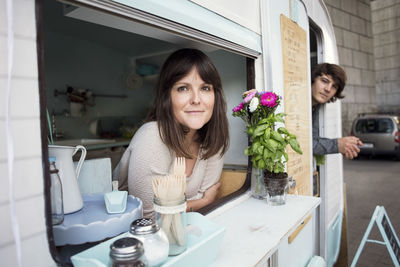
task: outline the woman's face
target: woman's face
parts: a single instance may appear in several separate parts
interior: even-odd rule
[[[198,73],[197,69],[194,67],[187,75],[173,85],[171,92],[171,98],[173,113],[176,120],[181,124],[187,127],[191,130],[197,130],[203,127],[210,119],[213,113],[214,101],[215,98],[213,86],[204,82]]]

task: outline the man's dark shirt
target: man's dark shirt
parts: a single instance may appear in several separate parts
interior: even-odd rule
[[[320,104],[319,104],[312,107],[312,125],[313,147],[313,154],[316,155],[321,155],[338,153],[338,143],[337,139],[333,139],[325,138],[319,136],[319,112]]]

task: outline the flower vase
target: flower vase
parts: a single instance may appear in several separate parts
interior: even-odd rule
[[[267,174],[265,177],[265,181],[267,196],[266,195],[267,203],[272,206],[284,205],[286,202],[286,196],[288,192],[289,186],[289,181],[290,179],[286,173],[284,177],[275,178],[270,177],[269,178]]]
[[[253,198],[260,199],[265,199],[267,196],[266,187],[264,181],[264,172],[262,169],[254,168],[253,166],[251,176],[251,195]]]

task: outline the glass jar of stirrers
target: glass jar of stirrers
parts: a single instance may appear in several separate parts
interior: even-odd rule
[[[173,173],[165,176],[156,177],[152,182],[154,193],[154,204],[155,218],[168,237],[169,245],[169,256],[177,255],[183,252],[186,248],[186,239],[185,228],[187,224],[186,217],[186,200],[185,191],[186,187],[185,162],[185,158],[182,157],[178,157],[174,159]]]
[[[187,243],[186,238],[185,229],[187,225],[186,212],[186,199],[185,195],[175,199],[161,199],[156,196],[154,198],[154,204],[155,218],[163,230],[166,234],[168,238],[169,244],[169,255],[171,256],[178,255],[185,251]]]

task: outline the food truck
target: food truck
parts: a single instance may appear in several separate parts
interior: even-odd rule
[[[84,227],[78,241],[66,241],[74,235],[69,230],[78,225],[73,225],[61,230],[52,225],[50,213],[51,201],[50,195],[49,144],[72,147],[83,146],[87,152],[78,179],[85,175],[90,179],[79,184],[81,194],[96,192],[108,180],[111,185],[111,171],[116,165],[135,132],[142,122],[154,96],[152,92],[160,67],[168,55],[179,48],[190,47],[200,49],[210,57],[220,73],[227,104],[230,135],[230,148],[225,156],[221,192],[218,201],[200,211],[205,218],[222,229],[219,243],[208,243],[206,239],[198,255],[188,248],[190,266],[306,266],[314,256],[321,256],[329,267],[338,259],[344,213],[342,157],[337,154],[327,156],[324,165],[316,166],[312,156],[311,95],[310,75],[312,67],[321,62],[339,63],[334,32],[326,6],[322,0],[247,1],[173,0],[168,1],[150,0],[53,0],[39,1],[7,0],[1,2],[1,74],[0,149],[1,190],[0,197],[2,236],[0,243],[0,259],[3,266],[50,266],[71,264],[71,256],[102,242],[119,234],[104,225],[97,231]],[[285,126],[296,134],[303,150],[303,156],[290,155],[286,169],[296,182],[284,206],[269,207],[265,201],[252,198],[249,191],[253,170],[244,151],[248,145],[244,123],[231,115],[231,109],[240,102],[242,92],[254,88],[260,91],[272,91],[282,96],[282,103],[278,110],[287,114]],[[341,110],[339,101],[325,106],[320,112],[320,132],[326,137],[336,137],[341,135]],[[96,166],[96,159],[109,159],[100,164]],[[106,235],[98,238],[92,237],[100,232]],[[60,230],[66,231],[60,241]],[[79,161],[79,152],[73,160]]]

